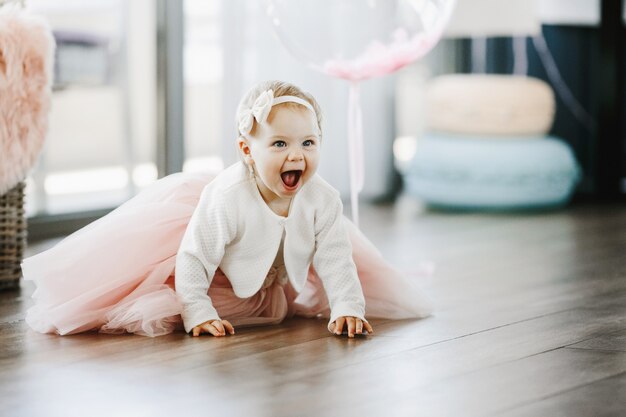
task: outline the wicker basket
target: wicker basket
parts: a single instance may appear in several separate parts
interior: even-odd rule
[[[0,196],[0,290],[18,288],[21,275],[21,263],[26,243],[27,229],[24,208],[24,195],[25,183],[21,182],[5,194]]]

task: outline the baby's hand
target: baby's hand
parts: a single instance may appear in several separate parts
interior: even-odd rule
[[[348,337],[353,338],[356,330],[357,335],[362,333],[364,325],[368,333],[373,333],[373,329],[371,325],[367,322],[355,317],[347,316],[349,317],[339,316],[331,326],[331,330],[334,334],[341,335],[343,331],[344,326],[347,322]]]
[[[225,329],[227,329],[231,335],[235,333],[234,327],[226,320],[210,320],[193,328],[192,333],[194,337],[199,335],[203,333],[209,333],[215,336],[225,336]]]

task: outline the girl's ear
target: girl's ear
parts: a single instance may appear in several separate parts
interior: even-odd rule
[[[250,157],[251,155],[250,147],[249,146],[246,139],[240,136],[238,139],[238,146],[244,157]]]

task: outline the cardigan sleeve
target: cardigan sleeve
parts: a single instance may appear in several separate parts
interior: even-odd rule
[[[352,248],[347,229],[345,228],[343,216],[343,207],[340,199],[337,195],[331,206],[324,209],[320,218],[316,220],[315,232],[316,236],[316,247],[313,259],[313,265],[322,282],[329,300],[331,313],[328,328],[331,332],[331,325],[339,316],[353,316],[365,321],[365,302],[360,282],[357,274],[357,270],[352,257]]]
[[[193,213],[182,240],[176,257],[175,278],[175,288],[183,305],[182,318],[186,332],[190,332],[194,327],[209,320],[215,320],[220,318],[207,293],[216,270],[220,263],[224,254],[225,246],[234,238],[235,230],[231,212],[224,201],[223,195],[209,185],[202,192],[198,205]]]

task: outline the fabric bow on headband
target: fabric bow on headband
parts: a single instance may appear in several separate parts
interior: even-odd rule
[[[255,118],[258,123],[265,123],[273,105],[274,97],[274,93],[271,89],[263,92],[255,101],[252,107],[244,110],[240,116],[239,121],[239,132],[244,135],[249,134],[252,129]]]
[[[274,105],[290,102],[300,104],[315,114],[316,114],[316,111],[310,103],[296,96],[281,96],[275,99],[273,90],[269,89],[259,95],[251,108],[245,109],[240,114],[238,127],[241,134],[245,135],[249,134],[252,129],[255,120],[260,124],[265,123],[271,110]]]

